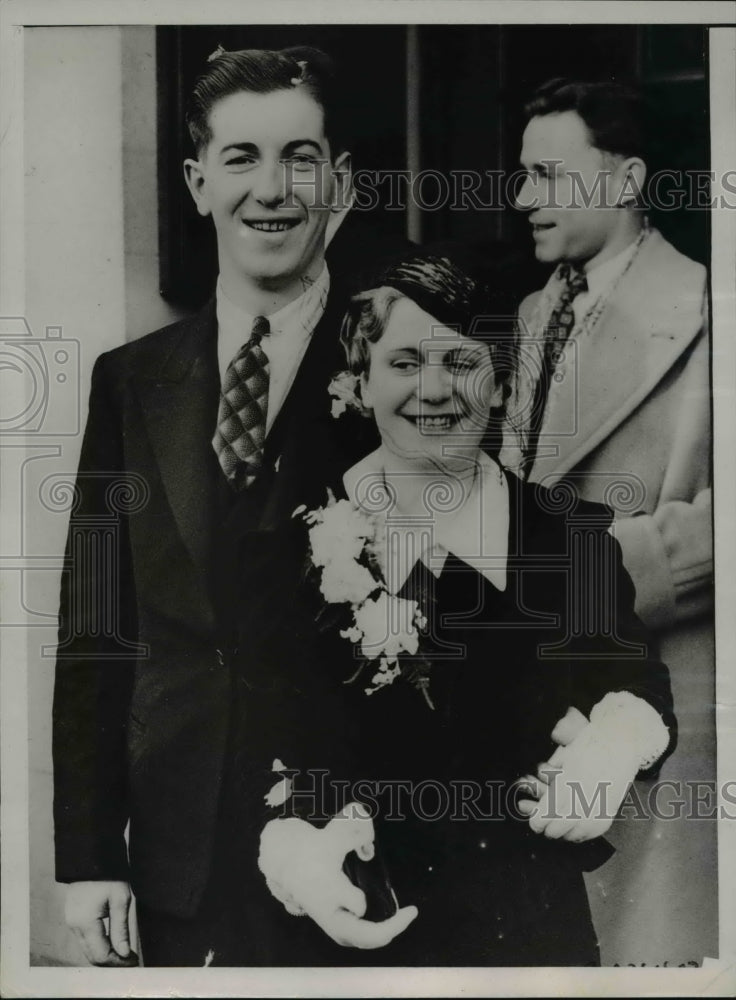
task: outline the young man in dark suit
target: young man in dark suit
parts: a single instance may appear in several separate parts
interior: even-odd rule
[[[136,896],[143,960],[152,965],[204,965],[210,951],[216,964],[258,964],[260,921],[251,917],[235,876],[238,825],[230,805],[238,748],[228,647],[227,605],[231,528],[265,524],[293,508],[335,441],[327,382],[345,364],[337,336],[348,297],[332,284],[324,258],[329,217],[345,208],[351,162],[338,128],[333,74],[325,54],[312,50],[217,52],[196,84],[187,121],[197,155],[185,162],[185,178],[200,214],[212,216],[217,235],[220,272],[215,298],[198,314],[99,357],[94,372],[61,593],[60,634],[54,708],[55,825],[57,880],[69,883],[65,915],[90,963],[105,966],[135,965],[127,927],[132,888]],[[111,522],[115,525],[113,545],[97,544]]]

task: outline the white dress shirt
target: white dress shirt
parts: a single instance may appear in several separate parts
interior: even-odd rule
[[[316,326],[324,313],[330,286],[329,271],[325,265],[315,282],[299,297],[268,317],[271,333],[263,338],[260,345],[269,360],[269,386],[266,425],[267,435],[290,389]],[[255,318],[230,300],[225,293],[219,279],[216,293],[218,332],[218,360],[221,385],[229,363],[249,339]]]
[[[572,303],[575,320],[575,327],[579,327],[590,308],[605,294],[612,288],[627,268],[637,249],[638,238],[615,256],[592,268],[585,271],[588,287],[587,292],[583,292],[576,296]]]
[[[572,302],[574,325],[570,333],[570,341],[577,342],[577,352],[567,352],[570,356],[556,367],[559,372],[571,378],[579,378],[579,358],[588,348],[587,343],[585,317],[600,301],[608,296],[629,265],[638,248],[639,241],[635,240],[616,256],[586,271],[588,290],[577,295]],[[544,444],[544,435],[550,433],[550,423],[557,399],[560,394],[566,397],[566,389],[554,378],[550,383],[548,400],[542,423],[542,444]],[[543,294],[548,297],[545,324],[549,321],[549,316],[557,304],[564,284],[559,277],[559,265],[545,287]],[[555,418],[556,424],[572,430],[575,425],[574,413],[561,414],[558,410]]]

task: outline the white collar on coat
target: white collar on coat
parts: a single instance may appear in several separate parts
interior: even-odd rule
[[[436,577],[440,575],[448,554],[452,554],[472,567],[502,592],[506,589],[509,521],[509,496],[507,480],[499,465],[483,452],[478,452],[477,471],[470,489],[459,508],[441,511],[439,495],[443,477],[438,477],[438,503],[427,502],[427,514],[407,516],[394,504],[386,513],[385,577],[389,591],[395,594],[403,585],[417,561],[421,560]],[[343,481],[348,497],[355,506],[375,512],[367,501],[381,495],[389,496],[390,474],[387,481],[383,450],[379,448],[345,473]]]

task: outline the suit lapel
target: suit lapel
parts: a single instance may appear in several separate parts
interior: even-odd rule
[[[604,440],[641,404],[694,339],[701,327],[702,295],[683,296],[683,290],[673,287],[668,258],[675,253],[658,232],[653,231],[645,242],[632,266],[610,298],[599,321],[591,332],[575,339],[567,348],[564,377],[550,395],[548,412],[537,458],[530,478],[538,482],[550,474],[557,478],[572,469]],[[554,446],[555,454],[544,457],[545,435]]]
[[[147,428],[169,504],[181,537],[196,566],[206,574],[210,568],[212,513],[216,508],[216,483],[217,463],[211,443],[217,412],[219,389],[216,348],[216,323],[214,303],[210,302],[197,316],[182,322],[179,337],[172,342],[172,349],[158,370],[139,380],[138,387]]]
[[[276,460],[288,442],[288,433],[301,424],[329,410],[330,405],[327,387],[331,377],[338,369],[346,367],[345,357],[339,343],[340,325],[348,300],[342,289],[332,284],[325,311],[315,328],[304,356],[288,393],[267,437],[265,448],[267,462]]]
[[[266,438],[264,452],[264,467],[256,482],[238,498],[237,509],[228,521],[232,539],[253,531],[267,530],[289,519],[296,506],[302,503],[322,502],[326,471],[333,456],[332,448],[336,422],[330,415],[331,403],[327,388],[331,375],[345,365],[344,355],[339,342],[339,331],[346,304],[346,294],[332,282],[325,312],[315,328],[290,389]]]
[[[330,414],[331,402],[327,389],[331,376],[346,365],[344,353],[339,342],[339,331],[347,300],[343,290],[332,284],[325,312],[316,327],[289,392],[266,439],[265,452],[266,475],[270,476],[260,516],[260,527],[271,525],[289,517],[297,504],[313,502],[312,491],[324,485],[322,481],[332,455],[331,449],[339,429]]]

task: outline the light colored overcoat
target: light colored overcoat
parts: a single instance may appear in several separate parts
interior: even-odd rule
[[[656,637],[662,660],[669,666],[680,727],[679,747],[665,765],[660,778],[691,783],[687,788],[659,790],[658,804],[666,813],[675,797],[693,800],[693,783],[715,780],[714,683],[712,576],[710,351],[707,318],[706,268],[681,254],[654,229],[610,294],[595,325],[572,332],[551,389],[537,455],[529,479],[562,489],[575,489],[584,499],[606,502],[617,511],[615,531],[637,591],[637,612]],[[590,877],[589,888],[605,963],[677,964],[717,954],[716,821],[683,817],[676,819],[618,819],[610,837],[620,850],[615,858]],[[554,296],[554,278],[545,289],[526,297],[519,310],[523,367],[533,379],[540,355],[540,341]],[[641,781],[634,787],[642,800],[653,787]],[[515,404],[524,411],[524,381]]]

